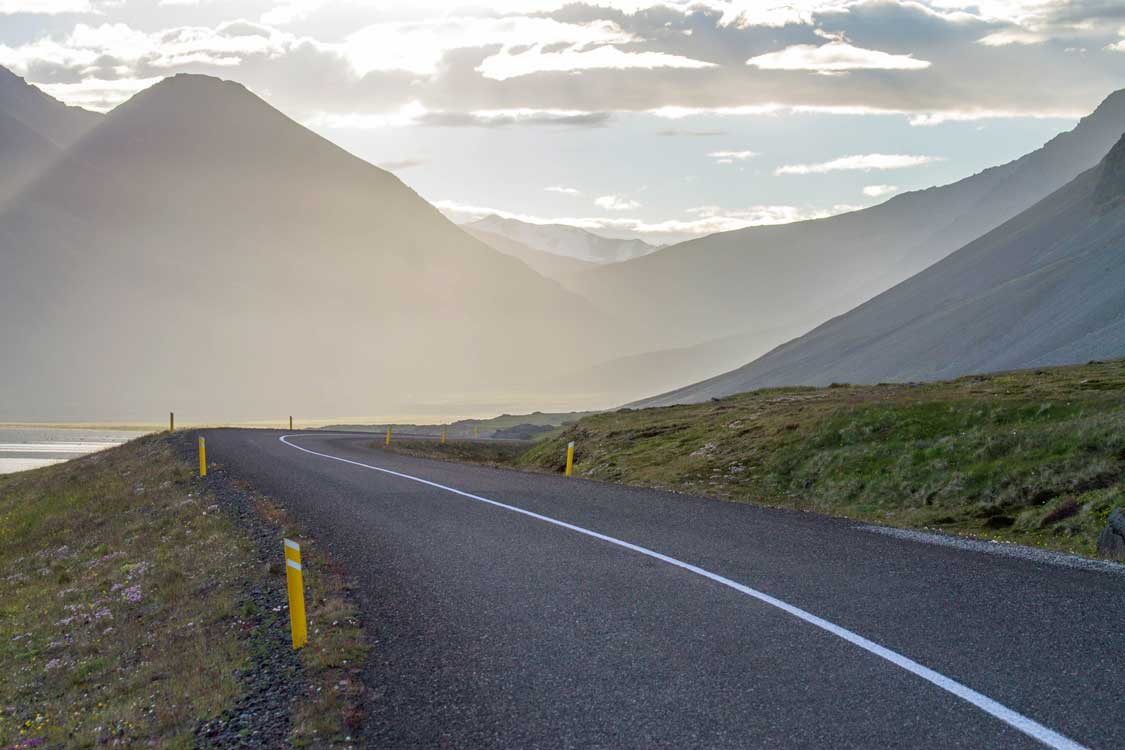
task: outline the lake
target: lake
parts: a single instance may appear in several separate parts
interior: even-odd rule
[[[50,465],[115,446],[144,434],[138,431],[40,427],[0,427],[0,475]]]

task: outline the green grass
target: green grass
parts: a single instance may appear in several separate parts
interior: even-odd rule
[[[803,509],[908,527],[932,529],[1037,545],[1091,556],[1096,553],[1096,538],[1112,508],[1125,503],[1125,360],[1087,365],[967,377],[944,383],[768,389],[695,405],[609,412],[587,417],[502,464],[535,471],[562,472],[568,440],[576,441],[576,475],[595,479],[683,491],[724,499]]]
[[[180,460],[165,436],[149,436],[110,450],[39,470],[0,476],[0,726],[0,748],[32,746],[84,748],[107,747],[191,748],[195,726],[232,706],[243,688],[239,675],[253,664],[252,601],[243,594],[251,587],[284,586],[281,545],[276,566],[261,566],[254,543],[219,509],[196,476],[196,468]],[[357,674],[366,650],[345,577],[320,553],[314,541],[301,538],[306,548],[306,587],[311,637],[300,657],[311,688],[296,711],[291,739],[295,747],[350,747],[361,686]],[[262,497],[257,507],[264,520],[300,536],[300,530]]]
[[[444,446],[438,441],[430,439],[394,439],[388,449],[382,441],[371,442],[370,447],[419,457],[479,464],[500,467],[510,467],[533,445],[531,441],[448,440]]]
[[[241,567],[250,556],[249,545],[223,516],[212,511],[193,483],[190,469],[174,457],[170,447],[156,438],[146,438],[126,446],[49,468],[0,477],[0,548],[3,552],[0,636],[0,748],[41,738],[51,747],[93,747],[109,743],[122,746],[189,747],[197,721],[216,714],[239,694],[238,670],[247,664],[250,652],[229,626],[237,617]]]

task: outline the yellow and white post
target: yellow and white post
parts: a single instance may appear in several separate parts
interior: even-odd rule
[[[565,476],[571,476],[573,470],[575,447],[575,442],[571,440],[568,444],[566,461]]]
[[[441,436],[441,444],[444,445],[446,444],[446,429],[443,428],[443,430]]]
[[[198,439],[199,473],[200,477],[205,477],[207,472],[206,454],[205,439],[201,435]]]
[[[289,418],[289,430],[292,431],[293,429],[293,418],[291,415]]]
[[[170,412],[169,421],[169,431],[174,433],[174,412]]]
[[[385,446],[390,446],[391,444],[392,432],[392,428],[388,425],[385,441]]]
[[[284,539],[284,549],[286,564],[287,584],[293,648],[298,649],[304,646],[307,642],[307,628],[300,547],[298,543],[289,539]]]

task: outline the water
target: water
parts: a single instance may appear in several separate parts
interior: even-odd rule
[[[0,427],[0,475],[47,466],[118,445],[145,433],[142,432],[95,429],[81,429],[41,427],[31,428],[14,428]]]

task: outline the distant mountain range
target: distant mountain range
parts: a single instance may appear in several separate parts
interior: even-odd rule
[[[529,383],[616,351],[588,332],[616,329],[578,296],[464,233],[392,175],[347,153],[292,121],[237,84],[202,76],[177,75],[142,92],[103,117],[66,109],[31,87],[4,97],[4,109],[23,140],[48,142],[34,178],[0,208],[0,346],[5,355],[0,387],[0,419],[149,419],[168,411],[233,418],[301,411],[318,414],[386,413],[414,401]]]
[[[637,240],[615,240],[570,227],[532,225],[492,216],[459,229],[394,176],[349,154],[290,120],[238,84],[188,74],[166,79],[103,116],[64,106],[0,68],[0,352],[0,419],[139,419],[168,411],[232,418],[300,412],[343,416],[472,401],[514,408],[534,403],[573,408],[608,406],[704,380],[647,403],[695,400],[763,384],[941,377],[968,370],[1122,354],[1113,295],[1117,266],[1096,242],[1121,250],[1114,222],[1119,215],[1114,159],[1056,193],[1106,155],[1125,130],[1125,91],[1112,95],[1076,127],[1027,156],[944,187],[903,194],[870,209],[816,221],[728,232],[661,249]],[[733,373],[735,367],[814,330]]]
[[[1125,139],[1123,135],[1104,160],[1037,204],[929,268],[862,305],[737,370],[641,403],[651,405],[694,402],[767,386],[947,379],[965,374],[1025,368],[1125,356]]]
[[[637,259],[600,268],[580,275],[572,287],[602,309],[611,309],[644,332],[639,345],[648,350],[673,349],[751,332],[790,329],[807,331],[904,280],[1023,211],[1099,162],[1125,129],[1125,90],[1109,96],[1091,115],[1035,152],[946,186],[901,194],[875,207],[818,220],[726,232],[671,246]],[[756,348],[772,348],[786,339],[758,338]]]
[[[532,249],[551,254],[599,264],[612,263],[643,257],[660,248],[638,239],[616,239],[600,235],[578,227],[558,224],[534,224],[492,215],[463,225],[470,232],[485,231],[516,241]]]
[[[541,275],[560,282],[565,286],[578,274],[597,267],[597,263],[572,257],[537,250],[510,238],[472,225],[462,225],[462,229],[485,244],[501,253],[517,258]]]

